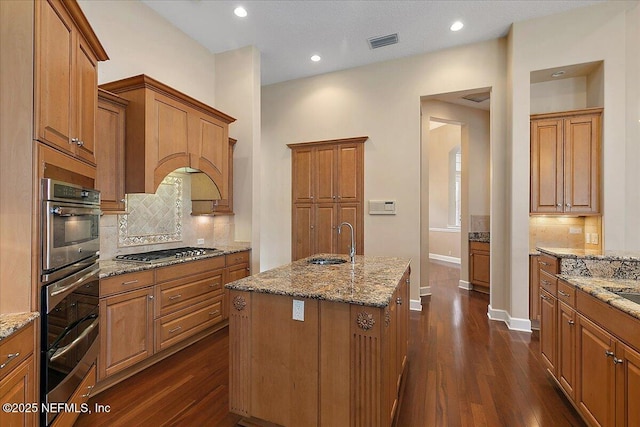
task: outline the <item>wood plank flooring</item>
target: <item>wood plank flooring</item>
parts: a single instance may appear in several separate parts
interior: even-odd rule
[[[458,289],[459,269],[443,263],[432,262],[430,268],[432,296],[423,298],[423,312],[411,312],[409,354],[410,362],[404,398],[399,412],[398,427],[461,426],[531,426],[584,426],[583,422],[541,366],[537,335],[509,331],[503,323],[491,321],[486,316],[489,299],[487,295]],[[111,405],[110,414],[85,414],[80,417],[75,426],[221,426],[235,426],[240,417],[228,413],[228,335],[225,329],[191,346],[91,399],[90,406],[96,403]],[[211,348],[221,348],[212,353]]]

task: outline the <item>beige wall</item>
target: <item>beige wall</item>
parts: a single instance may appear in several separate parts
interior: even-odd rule
[[[628,229],[637,229],[638,213],[623,207],[637,204],[637,198],[630,194],[629,179],[638,180],[639,157],[631,158],[626,153],[633,144],[629,137],[638,124],[627,122],[625,113],[629,104],[626,92],[637,93],[638,77],[627,75],[634,70],[627,63],[630,53],[627,47],[627,26],[630,22],[637,27],[637,11],[632,19],[627,17],[625,8],[635,5],[637,9],[637,2],[607,2],[561,14],[513,24],[510,36],[509,63],[511,88],[509,98],[509,151],[511,159],[509,202],[511,237],[507,243],[508,251],[510,294],[506,307],[511,316],[525,319],[528,315],[528,250],[529,164],[530,71],[603,60],[604,68],[603,174],[604,244],[606,249],[628,249],[637,244],[638,235],[628,237]],[[636,202],[629,202],[629,197],[633,197]]]
[[[560,111],[565,111],[585,108],[587,104],[587,79],[585,75],[580,77],[570,78],[531,84],[531,103],[530,114]]]
[[[626,189],[625,210],[627,214],[625,230],[627,235],[625,245],[627,250],[640,250],[640,122],[640,57],[638,51],[640,44],[640,2],[636,2],[634,7],[627,13],[626,22],[626,83],[625,87],[626,97],[626,115],[625,120],[626,126],[625,167]]]
[[[450,159],[451,151],[457,147],[461,147],[461,129],[460,125],[448,124],[429,131],[428,155],[429,167],[428,173],[429,177],[428,195],[429,201],[429,227],[445,228],[453,224],[449,222],[450,194]],[[430,242],[430,252],[432,252],[433,246]]]
[[[269,251],[262,250],[263,268],[270,268],[290,261],[291,247],[291,155],[286,143],[369,135],[369,140],[365,144],[365,201],[372,199],[395,199],[397,203],[397,216],[372,216],[365,214],[365,253],[371,255],[386,255],[412,258],[411,300],[418,300],[422,265],[428,264],[428,252],[420,250],[421,212],[421,97],[476,88],[493,87],[492,100],[491,134],[498,161],[494,160],[493,181],[504,182],[504,160],[498,153],[504,151],[505,75],[506,61],[504,39],[441,51],[263,87],[262,100],[263,187],[261,228],[262,242],[268,242]],[[497,295],[501,295],[505,283],[497,272],[495,276]],[[504,206],[504,192],[496,192],[493,206]],[[504,214],[492,213],[492,221],[505,222]]]

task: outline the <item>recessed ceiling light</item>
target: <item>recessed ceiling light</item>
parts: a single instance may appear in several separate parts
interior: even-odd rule
[[[456,21],[451,25],[450,30],[455,32],[461,30],[464,26],[464,24],[460,21]]]
[[[247,16],[247,11],[241,6],[239,6],[234,9],[234,14],[239,17],[243,18]]]
[[[317,62],[321,60],[321,57],[319,55],[315,54],[316,55],[311,56],[311,58],[310,58],[313,62]]]
[[[561,76],[565,74],[566,72],[562,70],[555,72],[551,74],[551,77],[556,78]]]

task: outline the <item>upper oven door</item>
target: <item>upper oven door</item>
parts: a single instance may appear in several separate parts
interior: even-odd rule
[[[43,209],[43,227],[42,232],[43,246],[42,273],[50,272],[76,262],[95,255],[99,250],[99,227],[100,209],[83,205],[63,202],[45,201]]]

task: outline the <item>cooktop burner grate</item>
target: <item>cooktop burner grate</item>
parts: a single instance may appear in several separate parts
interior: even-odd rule
[[[118,255],[115,258],[116,260],[134,262],[148,263],[159,262],[171,259],[193,257],[209,254],[219,249],[214,248],[190,247],[182,247],[180,248],[168,249],[134,254]]]

